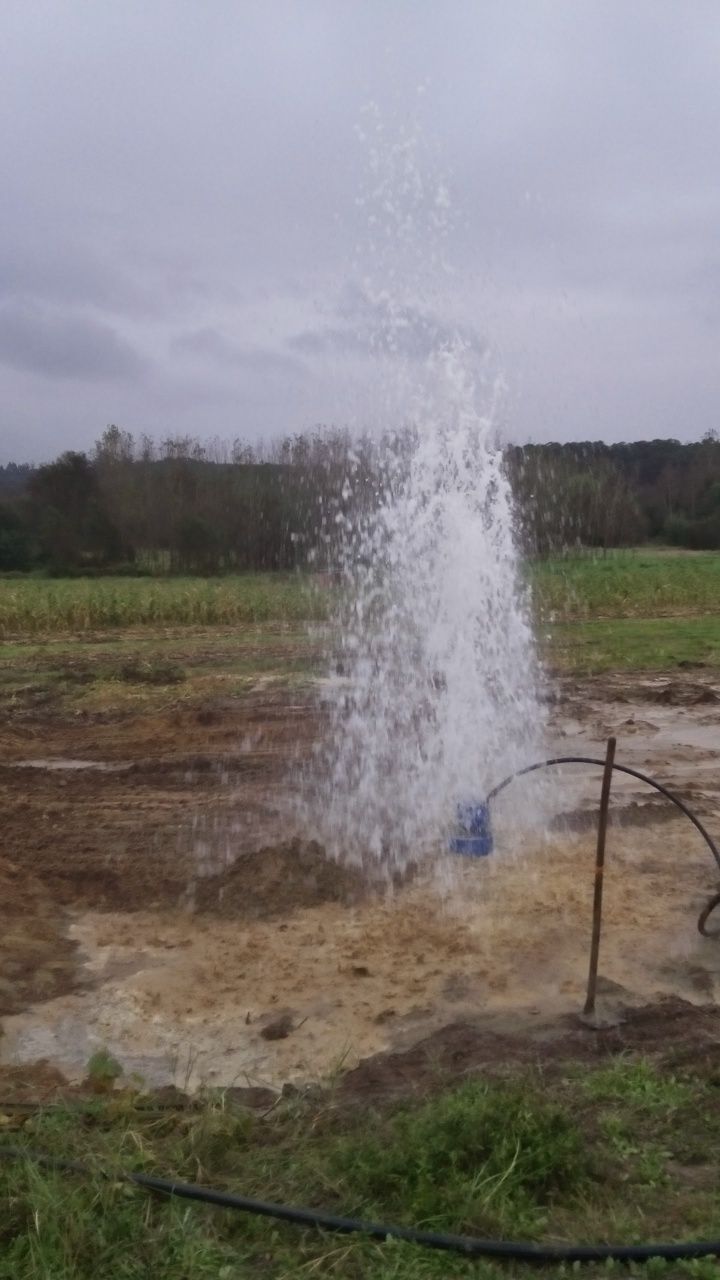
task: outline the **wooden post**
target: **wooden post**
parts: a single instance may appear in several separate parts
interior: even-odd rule
[[[606,838],[611,784],[616,745],[616,739],[610,736],[607,745],[600,804],[597,840],[593,910],[592,936],[586,1002],[584,1008],[584,1016],[594,1017],[597,981],[602,915],[602,905]]]

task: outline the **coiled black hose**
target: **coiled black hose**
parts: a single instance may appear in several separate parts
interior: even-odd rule
[[[215,1189],[134,1172],[99,1174],[104,1177],[124,1180],[154,1192],[250,1213],[317,1229],[345,1234],[358,1233],[380,1240],[395,1239],[430,1248],[463,1254],[468,1257],[486,1257],[498,1260],[542,1264],[565,1262],[570,1263],[588,1263],[606,1261],[644,1262],[656,1257],[668,1260],[685,1260],[720,1255],[720,1240],[700,1241],[673,1244],[657,1243],[641,1245],[537,1245],[527,1242],[485,1240],[456,1234],[425,1231],[393,1224],[382,1224],[334,1215],[323,1211],[260,1201]],[[0,1158],[33,1161],[47,1168],[87,1176],[99,1176],[82,1164],[16,1148],[0,1148]]]
[[[655,789],[679,808],[696,828],[706,843],[719,869],[720,869],[720,850],[702,822],[684,801],[662,784],[645,774],[628,766],[614,763],[613,769],[640,780]],[[515,779],[547,767],[569,764],[588,764],[605,768],[605,760],[579,756],[549,758],[525,767],[511,774],[494,787],[488,794],[486,800],[488,804],[512,783]],[[707,903],[700,914],[697,927],[702,936],[720,937],[719,933],[708,934],[705,926],[711,913],[720,903],[720,892],[717,892]]]

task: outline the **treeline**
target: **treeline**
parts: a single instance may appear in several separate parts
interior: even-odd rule
[[[293,438],[272,446],[253,448],[242,441],[201,443],[189,437],[170,437],[159,444],[110,426],[89,454],[66,451],[55,462],[35,468],[0,467],[0,571],[43,569],[58,575],[81,571],[212,573],[251,570],[288,570],[313,564],[325,567],[324,549],[329,546],[352,459],[354,492],[360,493],[373,482],[368,452],[340,431]]]
[[[89,454],[70,452],[39,468],[13,462],[0,470],[0,571],[44,570],[56,574],[99,571],[211,573],[260,569],[328,568],[338,519],[349,507],[375,502],[384,482],[377,445],[340,431],[321,431],[257,449],[241,441],[201,443],[189,437],[171,437],[159,444],[110,426]],[[578,547],[605,548],[636,544],[649,538],[692,548],[720,548],[720,437],[712,432],[696,443],[660,440],[610,445],[600,442],[509,447],[505,460],[517,501],[522,536],[528,553],[540,554]]]
[[[695,549],[720,549],[720,435],[711,430],[700,441],[685,443],[670,439],[611,444],[600,442],[531,445],[509,449],[507,460],[529,547],[541,553],[575,546],[600,547],[626,546],[649,540]]]

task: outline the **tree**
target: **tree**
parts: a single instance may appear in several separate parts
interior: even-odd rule
[[[54,568],[78,567],[84,564],[104,564],[118,556],[121,545],[120,537],[104,507],[95,470],[85,454],[70,451],[63,454],[53,463],[40,467],[33,474],[28,485],[31,518],[43,558]]]
[[[178,559],[181,567],[189,572],[206,573],[216,572],[220,566],[220,549],[216,533],[209,523],[193,514],[182,518],[177,531],[176,542]]]
[[[4,503],[0,508],[0,572],[27,570],[31,566],[32,551],[29,533],[18,509]]]

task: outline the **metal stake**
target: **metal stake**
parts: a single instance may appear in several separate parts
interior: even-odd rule
[[[616,745],[616,739],[610,736],[607,745],[600,803],[597,842],[594,891],[592,936],[586,1000],[583,1013],[587,1017],[594,1017],[595,1007],[602,915],[602,909],[605,851],[611,783]]]

